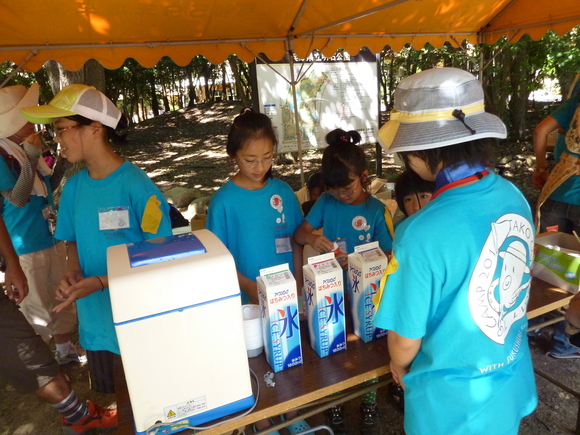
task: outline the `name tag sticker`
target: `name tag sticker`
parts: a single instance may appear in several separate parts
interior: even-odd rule
[[[112,230],[125,229],[130,227],[129,213],[128,206],[122,207],[99,208],[99,230]]]
[[[292,249],[290,240],[290,236],[284,236],[282,237],[278,237],[275,239],[276,247],[276,253],[279,254],[287,253],[292,252]]]

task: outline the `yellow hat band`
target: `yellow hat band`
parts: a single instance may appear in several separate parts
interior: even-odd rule
[[[398,121],[404,123],[415,123],[456,119],[452,114],[454,109],[446,109],[438,111],[426,113],[412,114],[400,112],[396,110],[391,111],[390,116],[390,121]],[[484,102],[479,102],[474,104],[460,108],[466,116],[484,111]]]

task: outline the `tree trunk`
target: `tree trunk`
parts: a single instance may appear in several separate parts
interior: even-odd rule
[[[232,55],[228,57],[228,61],[234,77],[237,98],[242,101],[243,107],[249,107],[250,103],[247,97],[241,80],[240,71],[238,67],[238,59],[236,55]]]
[[[83,67],[76,71],[70,71],[65,69],[57,62],[53,60],[46,61],[45,67],[49,80],[52,92],[56,95],[63,87],[72,84],[83,84],[93,86],[100,91],[105,93],[105,76],[104,67],[96,60],[90,58]]]
[[[151,104],[152,110],[154,117],[158,117],[160,113],[159,108],[159,102],[157,98],[156,90],[155,85],[155,78],[154,73],[151,73],[149,79],[150,79],[151,97]]]

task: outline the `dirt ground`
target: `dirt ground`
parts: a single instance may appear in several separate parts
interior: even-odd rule
[[[129,142],[118,149],[119,153],[143,168],[163,191],[176,186],[192,187],[210,195],[232,175],[234,168],[225,153],[225,140],[231,119],[240,111],[239,105],[222,103],[211,106],[200,105],[193,109],[169,114],[142,123],[132,128],[129,133]],[[0,435],[56,435],[61,433],[59,416],[52,408],[33,395],[22,395],[0,380]],[[540,376],[536,376],[539,404],[535,412],[522,421],[520,434],[567,434],[574,433],[579,404],[577,398],[547,381]],[[580,360],[555,360],[545,355],[551,330],[549,326],[530,343],[535,367],[576,391],[580,391]],[[115,406],[115,395],[97,394],[89,390],[87,367],[76,364],[71,364],[63,367],[79,397],[93,400],[105,406]],[[378,396],[380,419],[380,429],[377,434],[403,434],[402,414],[388,398],[385,389],[380,389]],[[295,189],[300,188],[300,165],[293,160],[295,156],[279,156],[275,165],[275,175],[285,180]],[[524,166],[509,177],[524,193],[532,205],[538,196],[530,182],[531,172]],[[346,404],[348,434],[360,434],[359,398]],[[498,156],[522,154],[531,157],[531,144],[527,143],[503,144],[497,152]],[[320,162],[320,152],[311,151],[303,153],[303,170],[307,177],[316,170]],[[383,177],[393,180],[401,170],[391,159],[383,158]],[[311,425],[326,424],[324,414],[310,418]],[[372,156],[369,161],[372,174],[376,159]],[[374,156],[374,149],[368,149],[366,154]]]

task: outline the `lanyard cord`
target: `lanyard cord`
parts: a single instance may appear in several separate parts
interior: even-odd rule
[[[431,200],[435,199],[438,195],[452,188],[469,183],[473,181],[479,180],[488,175],[489,173],[482,164],[478,164],[471,166],[465,163],[462,163],[453,167],[441,169],[436,177],[436,190],[432,196]]]

